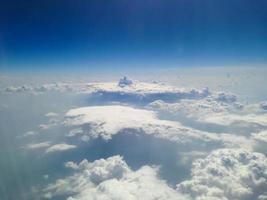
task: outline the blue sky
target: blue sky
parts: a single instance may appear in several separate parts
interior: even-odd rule
[[[8,1],[0,1],[0,66],[1,70],[24,70],[29,69],[33,70],[60,69],[103,69],[141,67],[145,66],[162,68],[167,67],[196,66],[248,65],[265,64],[267,56],[267,2],[263,0],[165,0],[111,0],[107,1],[99,0],[76,0],[30,1],[10,0]]]

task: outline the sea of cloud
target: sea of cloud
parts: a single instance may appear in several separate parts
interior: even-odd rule
[[[212,90],[206,87],[202,89],[184,88],[169,85],[158,82],[142,82],[123,77],[117,82],[108,82],[45,84],[41,86],[30,86],[6,87],[0,92],[7,95],[28,94],[35,95],[53,92],[86,96],[86,103],[82,106],[78,105],[58,113],[53,111],[46,113],[46,122],[21,135],[18,139],[35,137],[35,139],[22,145],[22,149],[27,152],[37,152],[39,156],[52,157],[61,161],[60,156],[65,157],[61,164],[67,173],[52,175],[46,183],[36,187],[36,191],[41,199],[54,199],[61,198],[71,200],[93,200],[124,199],[135,200],[139,199],[164,200],[170,199],[201,200],[267,200],[267,110],[265,101],[249,103],[239,101],[238,95],[232,93]],[[134,151],[126,153],[128,147],[124,144],[131,143],[132,136],[148,142],[147,146],[156,151],[146,157],[154,157],[152,162],[144,160],[137,167],[133,162],[143,159],[142,154],[147,156],[147,149],[139,147],[136,141]],[[164,160],[156,162],[162,152],[168,156],[168,161]],[[179,178],[170,179],[166,174],[166,167],[169,174]],[[93,160],[88,154],[99,154],[104,156],[95,156]],[[165,147],[169,146],[174,148],[156,149],[160,145]],[[96,145],[101,142],[103,151]],[[79,155],[79,159],[72,159],[76,156],[67,155]],[[119,137],[121,139],[113,144]]]

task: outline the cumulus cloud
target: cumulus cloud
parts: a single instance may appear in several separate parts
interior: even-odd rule
[[[267,169],[266,165],[267,143],[266,135],[267,121],[266,102],[251,104],[242,104],[237,101],[237,95],[223,92],[210,92],[208,88],[201,90],[179,88],[158,83],[145,83],[131,80],[124,76],[119,82],[68,84],[59,83],[55,84],[47,84],[40,86],[23,86],[15,88],[11,87],[6,89],[5,92],[27,92],[40,93],[52,91],[64,92],[68,91],[87,94],[89,98],[89,102],[94,100],[102,106],[91,106],[72,109],[66,113],[63,124],[68,127],[65,137],[77,137],[84,141],[92,140],[99,138],[109,141],[114,135],[128,133],[148,135],[178,144],[181,150],[178,155],[180,164],[188,167],[193,165],[191,178],[181,183],[177,183],[177,188],[172,188],[163,180],[158,177],[159,168],[145,165],[138,170],[133,171],[120,156],[116,156],[91,162],[85,160],[79,163],[71,162],[65,163],[65,167],[75,171],[73,175],[56,181],[50,184],[43,190],[46,198],[63,195],[69,196],[68,200],[99,199],[185,199],[207,200],[209,199],[232,200],[266,199],[266,173]],[[66,144],[64,140],[55,145],[48,142],[35,143],[26,145],[28,149],[44,149],[45,153],[59,152],[77,148],[78,144]],[[45,116],[49,118],[48,123],[39,125],[40,130],[48,130],[62,123],[57,113],[49,112]],[[211,150],[225,147],[234,149],[220,149],[209,154]],[[251,153],[255,151],[263,153]]]
[[[112,135],[120,133],[123,131],[134,129],[134,132],[150,134],[154,136],[163,138],[182,143],[197,141],[213,142],[221,144],[223,140],[225,146],[232,146],[233,142],[240,140],[243,145],[250,146],[246,135],[238,137],[239,128],[247,133],[257,132],[267,127],[266,113],[248,113],[242,104],[238,103],[235,95],[222,92],[212,93],[206,88],[202,90],[187,90],[158,83],[145,83],[131,80],[125,77],[117,83],[105,83],[73,84],[92,97],[98,97],[109,102],[114,100],[121,101],[126,100],[127,103],[134,103],[135,106],[142,102],[151,103],[146,108],[150,110],[132,108],[125,106],[101,106],[73,109],[66,114],[66,119],[65,124],[74,127],[66,136],[72,137],[79,136],[83,141],[87,141],[93,138],[101,137],[105,139],[111,139]],[[57,125],[60,122],[56,119],[46,124],[41,124],[39,129],[46,130]],[[163,113],[171,116],[171,120],[161,120],[157,117]],[[67,85],[61,84],[55,84],[57,88],[63,88]],[[56,116],[56,113],[47,113],[47,116]],[[230,128],[233,136],[222,133],[228,133]],[[44,88],[54,88],[50,85]],[[173,99],[176,103],[170,103]]]
[[[68,196],[68,200],[102,199],[131,200],[136,200],[141,199],[152,200],[159,199],[163,200],[172,199],[187,199],[185,196],[180,194],[168,185],[165,181],[158,178],[158,168],[156,167],[144,166],[137,171],[133,171],[120,156],[114,156],[106,159],[102,159],[91,162],[84,160],[78,164],[72,163],[67,165],[76,171],[73,175],[56,181],[48,185],[44,190],[44,196],[48,198],[51,197],[63,195]]]
[[[228,93],[220,92],[216,94],[215,99],[220,102],[232,103],[236,101],[237,99],[236,95]]]
[[[106,140],[111,139],[113,135],[128,132],[140,134],[147,134],[156,137],[172,141],[181,144],[195,144],[196,147],[204,143],[230,146],[244,144],[248,141],[244,138],[226,134],[222,134],[218,135],[214,133],[210,133],[190,128],[183,125],[176,121],[162,120],[158,118],[156,113],[152,111],[142,109],[138,109],[127,106],[93,106],[91,107],[83,107],[71,110],[66,113],[65,125],[77,128],[66,136],[82,135],[84,134],[91,138],[95,138],[100,137]],[[81,133],[81,128],[83,128],[83,133]]]
[[[71,137],[79,135],[82,135],[83,133],[83,129],[81,128],[75,128],[71,130],[70,130],[68,134],[66,134],[67,137]]]
[[[138,109],[127,106],[95,106],[93,107],[84,107],[70,110],[66,115],[66,119],[65,123],[70,126],[81,126],[85,129],[84,133],[89,137],[94,138],[101,137],[106,140],[110,139],[113,135],[125,132],[130,132],[142,134],[146,134],[175,142],[181,144],[189,144],[195,147],[206,145],[211,147],[214,146],[221,147],[219,146],[231,147],[242,146],[247,148],[251,148],[250,140],[242,136],[236,136],[236,135],[220,133],[220,134],[202,131],[182,125],[182,124],[176,121],[162,120],[158,118],[155,112],[142,109]]]
[[[251,104],[239,102],[237,96],[231,93],[211,91],[207,88],[201,89],[183,88],[167,85],[156,81],[152,82],[140,82],[124,77],[117,82],[65,83],[57,83],[37,85],[32,84],[6,88],[0,91],[6,93],[16,93],[45,94],[63,96],[70,93],[86,98],[87,106],[69,110],[62,121],[59,114],[46,110],[47,123],[40,124],[38,131],[47,134],[36,134],[36,132],[28,132],[23,136],[33,136],[33,138],[22,138],[20,142],[31,141],[44,141],[21,146],[34,151],[42,150],[46,155],[56,159],[47,159],[52,163],[70,159],[63,157],[57,161],[54,152],[62,153],[69,150],[77,148],[71,155],[77,161],[69,161],[64,164],[71,174],[56,180],[58,173],[41,176],[46,182],[51,181],[43,191],[44,196],[48,198],[65,198],[69,200],[102,199],[156,199],[165,200],[169,199],[216,200],[267,200],[266,176],[267,134],[267,102],[262,102]],[[100,160],[101,155],[113,155],[119,153],[124,155],[130,166],[119,155]],[[100,159],[91,162],[84,160],[78,163],[83,155],[91,159]],[[90,142],[86,143],[75,140],[76,138]],[[179,85],[185,85],[183,76]],[[107,152],[97,152],[101,149]],[[129,148],[128,143],[134,144]],[[126,142],[121,146],[121,141]],[[191,176],[188,174],[191,168]]]
[[[252,138],[254,143],[253,145],[255,150],[263,153],[266,155],[267,155],[267,132],[266,130],[258,133],[256,133],[252,134]]]
[[[123,77],[118,83],[114,82],[92,83],[82,83],[78,84],[72,83],[64,83],[46,84],[39,86],[30,86],[8,87],[3,91],[5,92],[12,93],[19,92],[42,93],[51,91],[64,92],[84,93],[88,94],[91,98],[100,101],[114,101],[132,103],[138,104],[151,102],[160,99],[168,102],[171,101],[176,101],[180,99],[189,99],[202,98],[208,96],[210,93],[208,89],[206,88],[202,90],[190,89],[178,88],[173,86],[169,86],[155,82],[151,83],[147,83],[141,82],[136,81],[134,82],[126,77]]]
[[[163,100],[167,102],[172,102],[176,101],[180,99],[198,99],[206,97],[210,94],[209,89],[205,88],[202,90],[190,89],[179,88],[172,86],[168,86],[163,84],[155,83],[151,83],[135,82],[128,85],[127,84],[122,87],[115,83],[105,83],[93,84],[96,89],[92,92],[91,97],[96,99],[100,101],[113,101],[130,103],[135,104],[145,104],[157,100]]]
[[[90,125],[92,131],[91,135],[96,137],[101,136],[105,139],[110,139],[112,135],[119,133],[123,129],[127,128],[131,128],[136,129],[141,128],[148,124],[154,125],[159,121],[159,125],[164,123],[157,119],[156,114],[150,111],[139,109],[132,108],[127,106],[93,106],[91,107],[83,107],[75,109],[69,110],[66,114],[66,119],[65,124],[71,126],[80,126],[86,124]],[[175,123],[170,122],[166,125],[174,125]]]
[[[59,143],[61,144],[56,144],[51,146],[48,148],[47,148],[45,152],[47,153],[58,152],[65,151],[76,148],[76,146],[74,145],[72,145],[64,143]]]
[[[177,190],[182,193],[191,195],[193,199],[200,200],[216,199],[225,200],[241,200],[256,199],[254,200],[264,199],[264,195],[266,198],[267,184],[267,159],[263,154],[255,153],[242,149],[220,149],[213,152],[205,158],[196,160],[193,164],[192,171],[192,178],[177,185]]]
[[[170,117],[174,120],[178,120],[186,124],[195,128],[201,129],[205,129],[205,131],[220,132],[225,131],[230,132],[233,134],[237,134],[240,132],[248,134],[251,134],[251,132],[258,132],[267,128],[267,113],[260,110],[259,109],[258,105],[247,105],[245,106],[235,101],[226,100],[218,99],[217,95],[216,95],[201,99],[190,99],[192,100],[184,99],[179,101],[175,103],[168,103],[160,100],[150,103],[147,107],[151,109],[159,112]]]
[[[123,87],[128,86],[133,84],[133,81],[130,79],[124,76],[124,77],[119,80],[118,86]]]
[[[230,200],[246,200],[251,199],[260,200],[265,199],[267,188],[267,158],[262,154],[249,151],[242,149],[220,149],[211,153],[207,156],[203,153],[191,152],[199,157],[203,157],[193,162],[192,173],[192,177],[189,179],[177,184],[177,189],[173,188],[158,176],[159,171],[158,167],[146,165],[135,171],[132,170],[120,156],[115,156],[90,162],[84,159],[81,163],[67,162],[64,166],[74,171],[73,175],[57,180],[43,189],[44,196],[48,198],[59,196],[67,196],[69,200],[102,199],[159,199],[163,200],[172,199],[184,199],[207,200],[211,199]],[[179,174],[179,171],[174,172]]]
[[[260,106],[263,110],[267,110],[267,102],[262,102],[261,101]]]

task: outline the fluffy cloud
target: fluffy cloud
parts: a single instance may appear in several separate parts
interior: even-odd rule
[[[101,101],[113,101],[130,103],[137,104],[145,104],[159,99],[168,102],[172,102],[176,101],[180,99],[198,99],[206,97],[210,94],[209,90],[206,88],[202,90],[190,89],[184,89],[157,83],[151,83],[135,82],[131,84],[125,84],[121,88],[121,84],[113,83],[101,83],[91,85],[96,89],[92,92],[91,97]]]
[[[162,120],[158,118],[156,113],[152,111],[142,109],[138,109],[127,106],[94,106],[90,107],[83,107],[71,110],[66,113],[65,125],[77,128],[74,129],[66,136],[85,135],[91,138],[101,137],[106,140],[111,139],[113,135],[125,132],[129,132],[141,134],[146,134],[165,139],[181,144],[186,144],[190,143],[191,145],[195,144],[195,147],[203,145],[205,143],[230,146],[234,144],[240,145],[248,141],[244,138],[235,136],[228,134],[218,134],[201,131],[184,126],[176,121]],[[81,133],[81,128],[83,129],[83,133]]]
[[[264,110],[260,109],[259,104],[243,105],[235,101],[225,100],[226,97],[218,99],[217,95],[216,95],[201,99],[190,99],[192,100],[184,99],[180,101],[175,103],[167,103],[161,100],[153,102],[148,105],[148,108],[155,110],[159,112],[163,115],[166,115],[170,117],[174,120],[178,120],[191,126],[195,128],[203,129],[203,128],[207,131],[221,132],[224,131],[230,132],[234,134],[238,134],[240,132],[248,134],[252,132],[258,132],[267,128],[267,114]]]
[[[263,110],[267,110],[267,102],[262,102],[261,101],[260,106]]]
[[[29,132],[20,138],[19,144],[33,151],[41,150],[48,158],[49,170],[44,172],[41,184],[50,182],[43,191],[44,197],[61,198],[70,200],[101,199],[157,199],[164,200],[168,199],[221,200],[267,200],[266,176],[267,134],[267,103],[243,104],[239,103],[236,95],[223,92],[212,92],[207,88],[200,90],[190,88],[186,89],[167,85],[157,82],[140,82],[124,77],[117,82],[67,83],[58,83],[38,85],[24,85],[17,87],[8,87],[0,91],[12,97],[11,93],[25,93],[49,95],[50,106],[40,106],[40,109],[45,110],[47,123],[42,121],[37,132]],[[76,99],[72,103],[78,106],[77,97],[86,97],[85,101],[89,107],[85,107],[69,110],[64,119],[63,126],[60,112],[57,107],[59,114],[50,112],[58,103],[53,101],[52,96],[66,97],[67,93]],[[76,148],[70,155],[76,162],[68,162],[64,164],[68,171],[65,177],[55,180],[62,173],[58,174],[58,163],[68,160],[66,153],[61,158],[61,153]],[[123,154],[128,162],[135,170],[130,167],[119,155],[105,159],[99,159],[103,155],[114,155]],[[186,78],[179,75],[180,85],[184,85]],[[83,154],[85,158],[98,159],[94,161],[80,160]],[[68,111],[68,103],[63,101],[62,108]],[[202,83],[204,87],[208,83],[196,81],[198,88]],[[143,135],[139,137],[134,137],[128,133]],[[26,145],[30,141],[44,141]],[[89,143],[77,141],[75,137],[80,139]],[[46,103],[45,97],[41,102]],[[151,164],[162,165],[156,167]],[[51,167],[56,170],[51,172]],[[229,149],[218,149],[227,147]],[[95,139],[100,138],[106,141]],[[190,168],[192,173],[190,178]]]
[[[241,149],[220,149],[215,151],[205,158],[196,160],[193,164],[192,171],[192,179],[183,182],[177,185],[177,190],[182,193],[189,194],[196,200],[209,200],[209,199],[231,200],[266,199],[267,183],[267,159],[263,154],[255,153]]]
[[[266,155],[267,155],[267,131],[263,131],[261,132],[252,134],[252,138],[254,143],[253,145],[255,150],[263,153]]]
[[[217,101],[222,102],[231,103],[236,102],[237,98],[236,95],[228,93],[220,92],[216,94],[215,98]]]
[[[267,159],[263,154],[255,153],[242,149],[220,149],[213,152],[204,158],[198,159],[193,162],[192,173],[191,179],[186,180],[178,184],[176,190],[170,186],[163,180],[158,177],[158,167],[152,166],[144,166],[134,172],[120,156],[115,156],[90,162],[84,160],[78,164],[73,162],[67,162],[64,167],[74,170],[74,174],[65,178],[59,179],[54,182],[49,184],[43,191],[45,197],[49,198],[57,196],[68,196],[68,200],[103,199],[159,199],[163,200],[172,199],[216,200],[244,200],[253,199],[261,200],[266,199],[267,183]],[[201,157],[205,156],[202,153]]]
[[[69,196],[68,200],[101,199],[185,199],[207,200],[209,199],[232,200],[266,199],[267,194],[262,191],[267,191],[266,184],[266,158],[263,154],[250,152],[253,150],[267,154],[267,140],[266,133],[267,121],[266,102],[255,104],[244,105],[239,103],[235,95],[222,92],[212,93],[206,88],[202,90],[188,89],[183,89],[158,83],[145,83],[133,81],[125,77],[118,82],[78,84],[51,84],[35,87],[8,88],[6,92],[39,92],[55,91],[64,92],[69,91],[88,94],[90,102],[94,100],[102,106],[93,106],[71,109],[66,113],[63,124],[68,126],[66,137],[78,137],[85,141],[91,140],[99,137],[105,140],[110,140],[114,135],[127,133],[144,134],[163,139],[178,144],[180,151],[175,155],[179,157],[179,166],[189,167],[193,163],[191,179],[177,184],[177,191],[171,187],[163,180],[158,177],[159,168],[145,165],[138,170],[134,171],[126,164],[120,156],[116,156],[91,162],[85,160],[79,163],[67,162],[64,166],[75,171],[73,175],[56,181],[50,184],[43,190],[47,198],[60,195]],[[58,145],[45,142],[27,145],[27,149],[44,149],[45,153],[65,151],[78,147],[77,141],[64,138]],[[46,114],[49,120],[48,124],[43,124],[38,127],[42,130],[47,130],[59,126],[61,122],[56,113],[51,112]],[[221,149],[209,154],[211,150],[225,147],[238,149]],[[63,141],[67,139],[75,144],[68,144]],[[123,107],[120,103],[126,103]]]
[[[49,185],[44,189],[45,197],[49,198],[54,196],[63,195],[69,196],[67,200],[83,200],[87,199],[106,200],[110,199],[123,200],[125,199],[130,200],[144,199],[149,200],[161,199],[159,200],[176,199],[187,199],[165,183],[166,182],[158,178],[157,174],[159,169],[155,167],[144,166],[136,171],[131,170],[124,160],[119,156],[114,156],[109,158],[97,160],[93,162],[89,162],[84,159],[81,163],[77,164],[71,162],[66,165],[75,170],[74,175],[59,180]]]

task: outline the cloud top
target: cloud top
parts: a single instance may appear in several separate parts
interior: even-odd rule
[[[252,199],[261,199],[267,195],[267,159],[263,154],[250,152],[243,149],[220,149],[215,151],[205,158],[196,160],[193,164],[192,171],[192,179],[183,182],[177,186],[179,191],[191,195],[195,200],[214,199],[232,200],[235,199],[243,200]]]
[[[136,200],[140,199],[153,200],[157,199],[166,200],[172,200],[177,199],[182,200],[186,200],[185,196],[179,193],[167,185],[165,181],[159,179],[157,174],[158,170],[156,167],[144,166],[140,169],[136,171],[131,170],[121,156],[114,156],[106,159],[102,159],[91,162],[84,160],[78,164],[70,162],[72,167],[76,172],[72,175],[63,179],[60,179],[49,185],[44,190],[45,197],[52,197],[60,195],[67,195],[69,200],[84,200],[88,199],[105,200],[111,199],[122,200],[126,199],[129,200]]]
[[[152,111],[124,106],[112,105],[114,106],[99,106],[83,107],[71,110],[66,113],[66,117],[65,124],[68,126],[83,127],[84,133],[91,138],[95,138],[100,137],[106,140],[111,139],[113,135],[128,132],[142,134],[146,134],[165,139],[182,144],[195,142],[195,144],[208,143],[220,143],[221,137],[210,133],[201,131],[184,126],[176,121],[162,120],[158,118],[156,113]],[[76,128],[75,130],[80,130]]]

